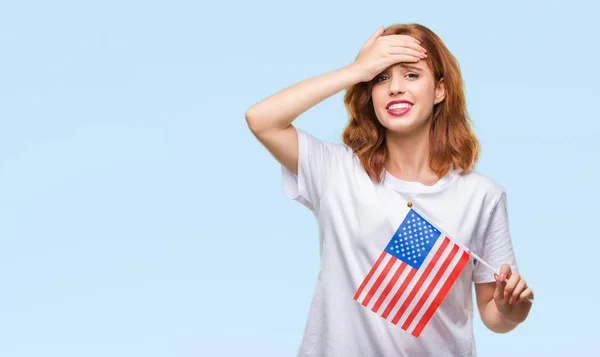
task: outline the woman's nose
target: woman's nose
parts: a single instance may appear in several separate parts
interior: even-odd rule
[[[389,96],[393,96],[404,93],[406,91],[404,79],[403,81],[402,77],[394,76],[393,78],[389,80]]]

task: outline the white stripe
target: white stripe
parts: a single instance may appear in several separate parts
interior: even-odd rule
[[[396,282],[385,299],[380,306],[377,313],[381,315],[385,310],[389,304],[393,297],[399,289],[405,279],[413,268],[409,266],[404,263],[404,269],[400,275]],[[403,262],[399,260],[401,267]]]
[[[450,255],[453,246],[450,242],[446,247],[435,264],[427,277],[423,283],[410,303],[408,307],[404,312],[401,317],[398,321],[398,325],[402,326],[412,312],[415,307],[431,283],[437,272],[441,269],[445,259]],[[422,267],[419,272],[419,277],[423,276],[426,267]]]
[[[374,306],[376,302],[382,294],[389,282],[392,278],[397,269],[401,266],[402,262],[401,260],[396,259],[395,263],[394,263],[382,282],[379,287],[374,294],[369,303],[366,307],[370,309]],[[376,280],[374,276],[373,278],[375,280]]]
[[[399,310],[402,305],[406,300],[416,284],[423,271],[425,266],[427,266],[435,255],[435,251],[440,247],[444,240],[442,236],[440,236],[430,251],[428,255],[418,271],[412,278],[412,279],[403,293],[388,316],[387,320],[392,321],[394,317]],[[416,268],[411,267],[412,270]]]
[[[457,253],[448,266],[446,270],[439,281],[429,297],[407,330],[411,333],[416,327],[431,304],[441,289],[448,277],[459,262],[463,254],[463,253],[459,246]],[[452,243],[450,246],[453,247]]]
[[[381,274],[387,264],[388,264],[389,260],[393,258],[394,257],[389,254],[385,254],[385,256],[368,282],[357,300],[362,304],[368,293]]]

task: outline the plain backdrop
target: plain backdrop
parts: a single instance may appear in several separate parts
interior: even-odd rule
[[[511,231],[521,272],[536,293],[536,303],[527,321],[509,334],[499,335],[487,330],[476,315],[474,332],[480,356],[573,356],[594,354],[599,333],[597,304],[598,210],[599,138],[598,3],[591,1],[484,2],[410,1],[216,1],[165,1],[3,1],[0,7],[0,351],[2,357],[187,356],[294,356],[300,342],[319,268],[317,225],[311,211],[282,195],[280,166],[249,132],[243,115],[249,106],[289,85],[351,63],[366,39],[381,25],[415,22],[428,26],[439,35],[459,61],[465,83],[468,109],[483,150],[477,170],[492,178],[507,190]],[[341,92],[297,118],[294,125],[322,139],[338,143],[347,119]]]

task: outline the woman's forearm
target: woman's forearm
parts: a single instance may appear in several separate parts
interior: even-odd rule
[[[299,116],[322,101],[332,96],[342,90],[356,83],[360,82],[363,76],[359,70],[353,65],[349,65],[339,69],[307,79],[284,89],[259,102],[248,109],[245,114],[247,122],[251,131],[257,133],[274,129],[285,129]]]

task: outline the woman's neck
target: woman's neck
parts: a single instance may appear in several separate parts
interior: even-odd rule
[[[406,181],[419,182],[425,185],[434,185],[439,179],[438,175],[430,169],[430,149],[429,130],[424,130],[411,136],[403,136],[388,131],[386,134],[386,143],[388,154],[385,165],[386,170],[393,176],[399,179]]]

